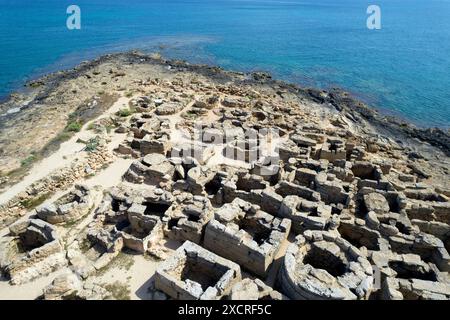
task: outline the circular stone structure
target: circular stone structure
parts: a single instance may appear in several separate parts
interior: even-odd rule
[[[95,203],[97,195],[94,190],[84,185],[75,185],[73,190],[64,195],[52,203],[46,203],[36,208],[36,213],[39,218],[52,224],[67,223],[76,221],[88,214],[93,207]]]
[[[308,231],[296,237],[296,241],[289,246],[279,273],[279,283],[282,292],[292,299],[309,300],[346,300],[367,299],[373,289],[373,270],[371,265],[358,249],[335,233],[324,231]]]

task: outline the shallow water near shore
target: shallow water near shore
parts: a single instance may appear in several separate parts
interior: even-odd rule
[[[25,80],[48,72],[66,68],[104,53],[128,50],[134,48],[161,52],[169,58],[181,58],[194,62],[209,63],[236,70],[267,70],[282,79],[305,85],[326,88],[334,86],[342,87],[385,112],[410,120],[421,126],[449,127],[450,119],[450,72],[450,60],[448,56],[450,49],[450,1],[436,0],[381,0],[376,2],[382,9],[382,29],[375,31],[366,29],[366,10],[371,1],[359,0],[317,0],[313,2],[295,0],[277,1],[225,1],[163,0],[95,1],[79,0],[75,2],[63,0],[21,1],[0,0],[0,97],[21,86]],[[66,27],[66,9],[71,3],[81,7],[82,30],[69,31]]]

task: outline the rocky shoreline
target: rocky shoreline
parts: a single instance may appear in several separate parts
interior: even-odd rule
[[[330,106],[352,118],[358,124],[362,119],[369,122],[373,126],[382,134],[397,136],[399,141],[406,139],[415,144],[410,140],[420,140],[414,145],[420,147],[420,141],[438,148],[449,157],[450,151],[450,133],[440,128],[433,127],[425,128],[418,127],[410,122],[391,116],[387,116],[370,107],[347,92],[339,88],[334,88],[326,90],[304,87],[274,79],[269,73],[263,72],[248,73],[242,85],[262,84],[278,87],[281,91],[285,90],[289,92],[318,103]],[[75,79],[100,65],[117,59],[125,63],[139,63],[144,55],[146,60],[165,66],[171,66],[188,71],[213,77],[222,77],[227,78],[227,74],[232,77],[244,73],[228,71],[216,66],[190,64],[186,61],[161,59],[158,55],[147,55],[134,51],[130,52],[104,55],[92,60],[83,62],[72,69],[51,73],[26,83],[25,87],[31,89],[24,93],[12,93],[4,102],[0,103],[0,128],[5,127],[8,120],[14,117],[15,112],[7,113],[12,109],[20,110],[29,109],[46,99],[51,92],[63,82],[71,79]]]
[[[30,93],[13,96],[0,106],[0,173],[0,268],[9,281],[0,283],[0,297],[49,276],[52,282],[34,286],[40,291],[33,298],[57,299],[74,298],[84,299],[123,298],[106,274],[114,274],[122,280],[120,287],[138,299],[137,289],[126,284],[146,285],[147,299],[450,299],[450,187],[449,134],[439,129],[421,129],[393,118],[384,116],[341,90],[326,91],[301,87],[274,79],[265,72],[246,73],[227,71],[217,67],[163,59],[157,55],[129,52],[103,56],[66,71],[57,72],[28,83]],[[136,272],[128,274],[113,262],[125,255]],[[6,112],[19,106],[20,112]]]

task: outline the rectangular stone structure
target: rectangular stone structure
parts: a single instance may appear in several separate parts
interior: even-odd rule
[[[239,265],[215,254],[190,241],[186,241],[173,255],[158,267],[155,274],[155,287],[175,299],[184,300],[219,300],[224,296],[228,295],[233,285],[241,280],[241,273]]]
[[[216,219],[210,221],[206,227],[204,241],[204,247],[218,254],[239,264],[244,268],[257,275],[265,278],[275,256],[281,248],[283,242],[288,236],[291,226],[291,221],[288,219],[282,219],[276,218],[266,212],[259,210],[259,206],[253,205],[240,199],[236,199],[230,204],[226,204],[216,212]]]

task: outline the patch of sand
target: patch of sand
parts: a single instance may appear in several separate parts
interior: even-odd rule
[[[126,286],[130,291],[130,300],[147,300],[151,299],[151,295],[148,289],[151,285],[156,269],[164,260],[154,260],[139,254],[122,253],[132,259],[132,263],[129,268],[119,267],[118,266],[110,267],[105,273],[98,276],[95,275],[91,277],[94,282],[98,284],[112,284],[117,282]],[[179,241],[166,240],[163,246],[169,251],[169,255],[181,245]]]
[[[53,280],[59,275],[67,272],[68,268],[62,268],[44,277],[39,278],[31,282],[26,283],[21,285],[10,285],[8,281],[2,278],[0,281],[0,300],[33,300],[39,297],[43,293],[43,289],[52,283]]]

